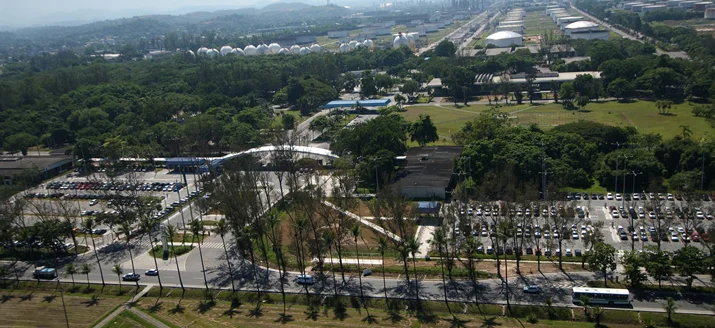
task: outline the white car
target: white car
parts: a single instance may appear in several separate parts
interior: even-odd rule
[[[541,291],[540,287],[532,285],[531,286],[527,286],[523,288],[523,292],[526,293],[530,293],[537,294],[541,292]]]
[[[673,201],[674,199],[673,195],[672,193],[668,193],[667,196],[667,200],[669,201]]]
[[[569,248],[567,248],[565,252],[565,256],[569,257],[573,256],[572,250]]]
[[[639,200],[640,198],[639,194],[638,193],[634,193],[633,196],[633,200]]]
[[[145,272],[146,277],[147,276],[158,276],[159,274],[158,270],[154,269],[150,269]]]
[[[705,217],[702,211],[697,211],[696,213],[696,217],[697,219],[701,219],[701,220],[705,218]]]
[[[572,233],[572,239],[579,239],[579,235],[577,231],[574,230]]]
[[[607,193],[607,199],[609,200],[613,200],[613,194],[611,193]]]
[[[619,218],[619,214],[617,210],[613,210],[612,213],[611,212],[613,218]]]
[[[615,197],[617,201],[621,201],[622,199],[622,198],[621,194],[617,193],[615,196]]]
[[[96,199],[92,199],[89,203],[90,206],[93,206],[99,203],[100,202]]]
[[[674,242],[678,242],[679,240],[679,238],[677,234],[676,233],[672,233],[671,236],[671,241]]]

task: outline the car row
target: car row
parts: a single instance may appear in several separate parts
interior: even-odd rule
[[[139,191],[154,191],[175,192],[181,190],[184,186],[184,184],[180,182],[175,182],[167,183],[163,182],[139,183],[120,183],[98,182],[79,182],[65,181],[63,182],[57,181],[49,183],[45,186],[46,189],[57,190],[105,190],[126,191],[130,190]]]
[[[568,192],[565,196],[567,200],[614,200],[619,201],[626,200],[624,201],[638,200],[681,201],[699,200],[708,201],[715,199],[715,193],[708,194],[704,193],[695,195],[690,195],[666,193],[655,193],[651,192],[647,194],[645,192],[639,193],[605,193],[607,194],[602,193],[574,192]]]

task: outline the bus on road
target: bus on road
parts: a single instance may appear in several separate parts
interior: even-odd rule
[[[626,289],[604,288],[578,287],[573,287],[573,303],[581,303],[581,297],[585,296],[590,299],[589,304],[617,305],[630,305],[630,292]]]

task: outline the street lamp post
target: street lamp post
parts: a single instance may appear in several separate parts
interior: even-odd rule
[[[644,172],[639,172],[631,171],[630,175],[631,174],[633,175],[632,186],[632,194],[635,194],[635,180],[636,176],[641,174]],[[632,235],[631,237],[631,244],[632,251],[634,250],[635,246],[635,242]],[[632,228],[633,226],[633,221],[634,219],[632,213],[629,213],[631,225]],[[635,233],[635,228],[633,228],[633,229]],[[625,181],[624,179],[624,183],[625,185]]]
[[[621,195],[622,201],[622,206],[625,207],[625,198],[626,184],[627,164],[627,159],[630,158],[626,155],[622,155],[623,158],[624,156],[624,169],[623,188],[623,194]]]
[[[378,170],[378,166],[379,165],[375,164],[375,174],[376,186],[375,193],[377,194],[379,187],[379,179]],[[379,157],[377,157],[373,159],[373,163],[382,158]]]

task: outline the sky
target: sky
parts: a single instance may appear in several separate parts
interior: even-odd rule
[[[72,21],[84,21],[99,20],[157,13],[179,14],[199,10],[214,10],[247,7],[262,7],[278,0],[120,0],[108,1],[86,0],[0,0],[0,26],[22,27]],[[304,3],[317,4],[317,0],[296,0]]]

